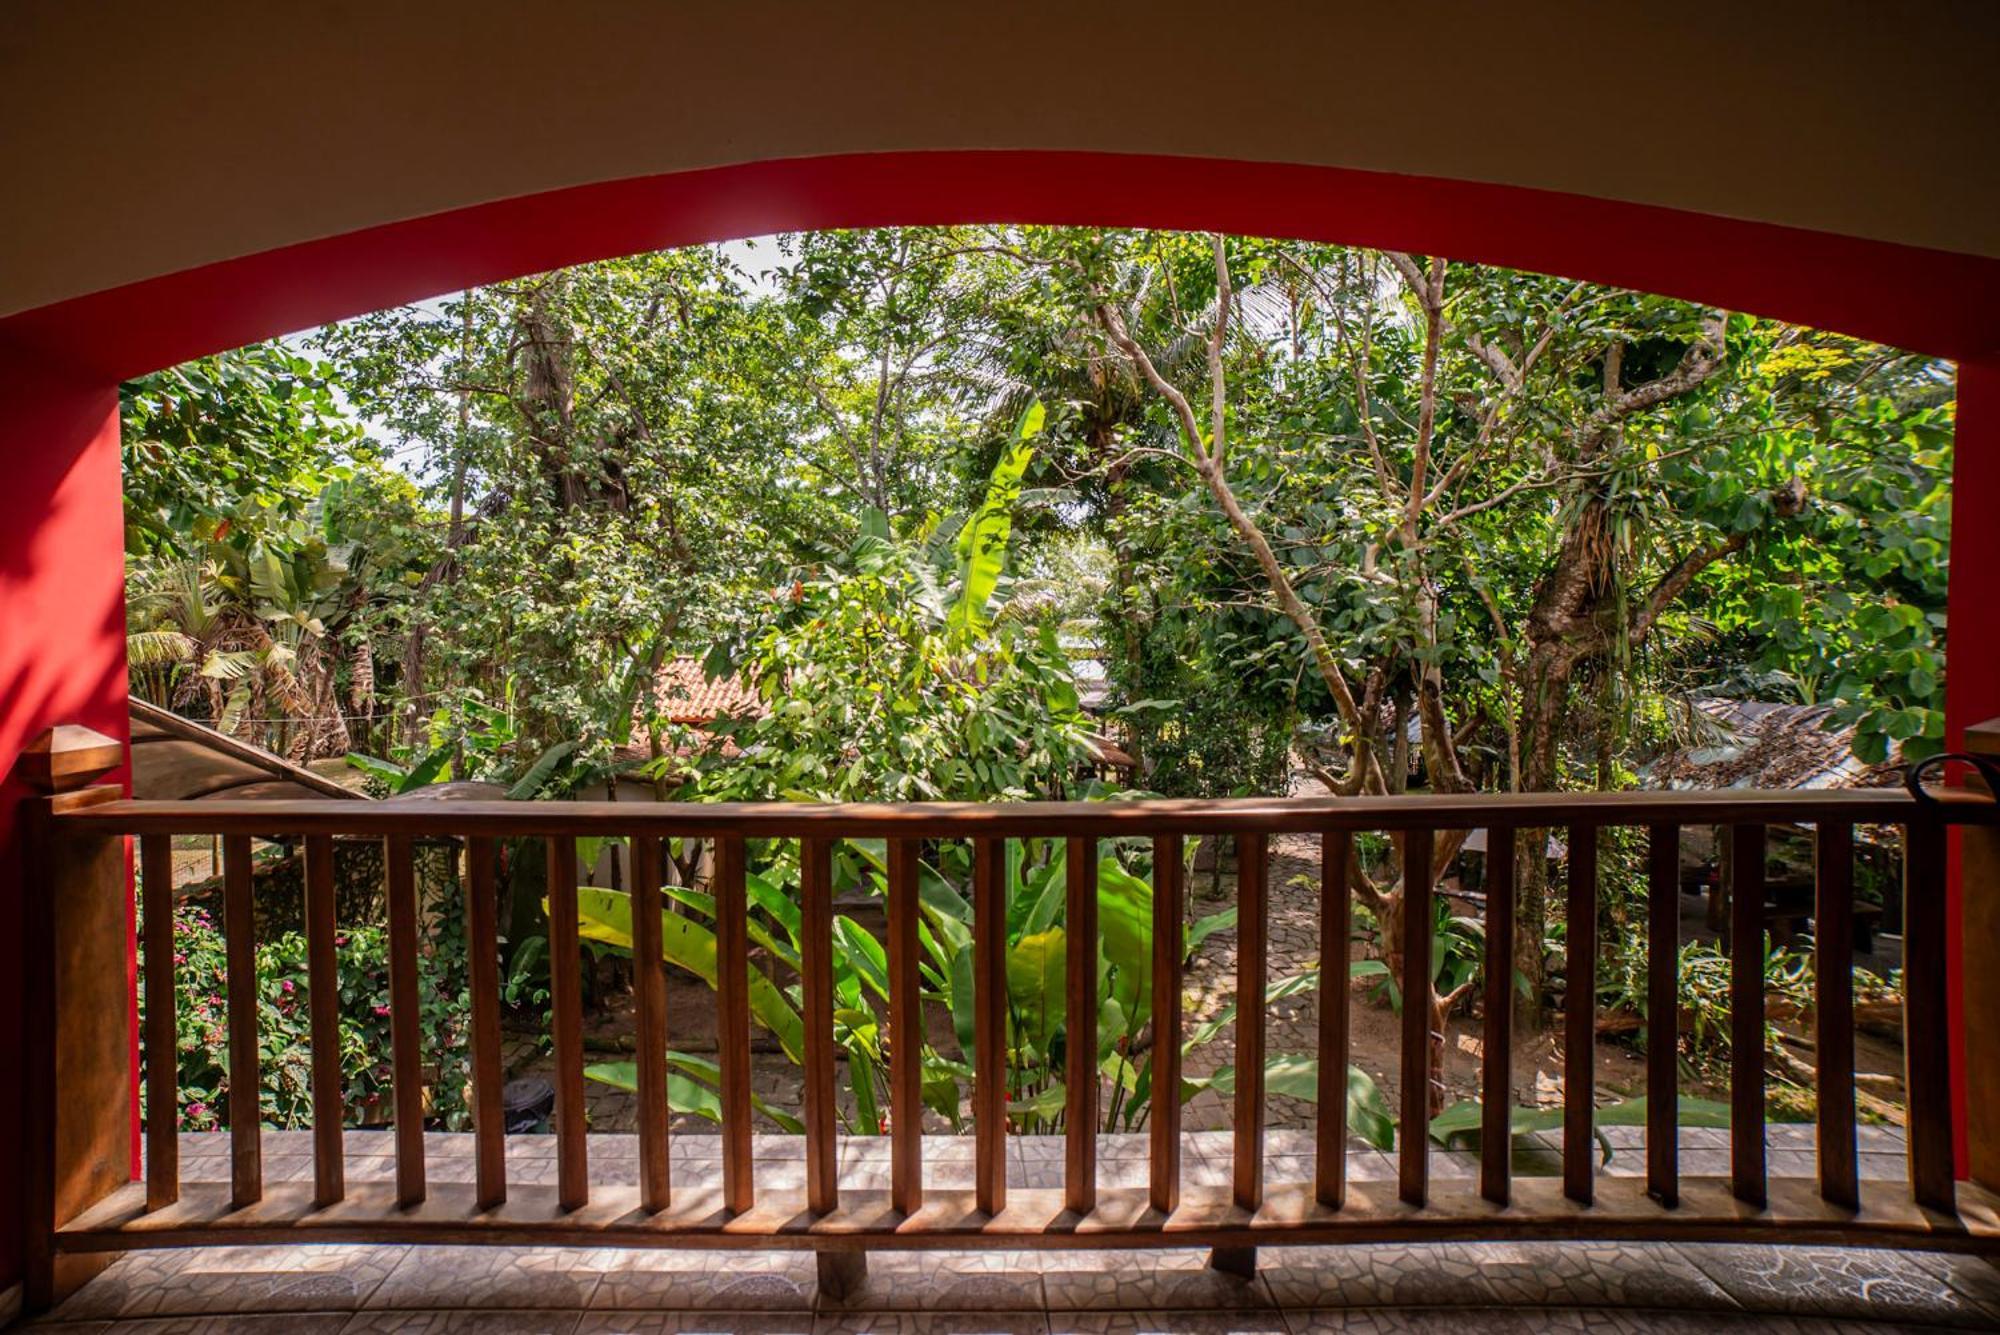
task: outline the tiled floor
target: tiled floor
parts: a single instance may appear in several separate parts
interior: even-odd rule
[[[387,1331],[624,1332],[958,1332],[1137,1332],[1471,1331],[1500,1335],[1543,1331],[1818,1332],[1927,1329],[2000,1330],[2000,1272],[1983,1262],[1937,1255],[1794,1247],[1519,1244],[1265,1248],[1256,1279],[1244,1281],[1207,1269],[1199,1252],[1021,1253],[902,1253],[872,1257],[865,1285],[845,1301],[818,1298],[812,1257],[796,1253],[731,1254],[535,1248],[242,1247],[129,1254],[35,1327],[107,1335],[309,1335]]]
[[[878,1253],[861,1288],[841,1301],[819,1296],[814,1258],[801,1252],[719,1253],[573,1248],[344,1246],[232,1247],[127,1254],[37,1325],[94,1335],[333,1335],[337,1332],[551,1332],[563,1335],[728,1331],[822,1335],[867,1331],[930,1335],[1188,1332],[1192,1335],[1297,1335],[1309,1331],[1474,1331],[1484,1335],[1661,1330],[1706,1335],[1946,1329],[2000,1331],[2000,1270],[1976,1260],[1933,1254],[1804,1247],[1525,1243],[1264,1248],[1254,1280],[1210,1270],[1202,1251]],[[1060,1142],[1014,1141],[1010,1177],[1024,1185],[1051,1185],[1060,1178]],[[294,1133],[267,1134],[266,1173],[309,1175],[309,1145]],[[1226,1172],[1227,1137],[1190,1135],[1184,1155],[1190,1181]],[[190,1181],[227,1174],[221,1138],[185,1138],[183,1173]],[[350,1177],[386,1175],[392,1161],[377,1133],[349,1133]],[[930,1181],[970,1174],[970,1144],[939,1137],[927,1142]],[[469,1157],[468,1137],[427,1136],[429,1170],[438,1181],[457,1176]],[[592,1136],[592,1176],[618,1181],[633,1154],[630,1137]],[[886,1162],[876,1141],[843,1145],[842,1181],[870,1186]],[[673,1141],[677,1181],[704,1179],[711,1169],[713,1142],[686,1135]],[[547,1138],[519,1137],[508,1145],[515,1180],[536,1178],[552,1162]],[[800,1152],[793,1139],[759,1138],[759,1179],[784,1177]],[[1863,1139],[1872,1174],[1901,1177],[1900,1145],[1877,1130]],[[1111,1178],[1144,1161],[1141,1140],[1106,1139],[1102,1168]],[[1773,1127],[1772,1155],[1800,1155],[1810,1172],[1810,1135]],[[1309,1141],[1297,1144],[1274,1132],[1272,1159],[1309,1174]],[[1610,1172],[1641,1166],[1637,1139],[1620,1133]],[[1391,1171],[1365,1152],[1351,1166],[1356,1175]],[[1701,1132],[1688,1131],[1684,1153],[1716,1151]],[[1440,1176],[1470,1170],[1453,1156],[1433,1156]]]

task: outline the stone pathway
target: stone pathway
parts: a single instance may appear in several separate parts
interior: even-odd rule
[[[2000,1330],[2000,1268],[1950,1255],[1816,1247],[1512,1242],[1262,1248],[1256,1279],[1244,1281],[1207,1268],[1204,1251],[901,1253],[871,1256],[865,1283],[845,1301],[820,1297],[813,1257],[793,1252],[710,1253],[575,1247],[239,1246],[127,1253],[34,1328],[109,1335],[294,1335],[480,1331],[587,1335],[728,1331],[830,1335],[867,1331],[930,1335],[1186,1332],[1190,1335],[1295,1335],[1323,1331],[1400,1332],[1474,1330],[1490,1335],[1559,1331],[1783,1332],[1787,1335],[1923,1329]],[[1009,1181],[1025,1188],[1059,1183],[1063,1151],[1056,1137],[1011,1140]],[[804,1164],[798,1138],[762,1135],[754,1142],[760,1186],[796,1185]],[[266,1132],[265,1169],[270,1180],[304,1180],[312,1173],[309,1132]],[[346,1140],[350,1181],[389,1180],[394,1167],[388,1132],[349,1131]],[[1230,1141],[1225,1133],[1192,1133],[1184,1144],[1187,1181],[1226,1182]],[[970,1139],[928,1137],[926,1178],[940,1186],[971,1185]],[[887,1186],[887,1142],[872,1137],[842,1142],[843,1184]],[[471,1180],[471,1137],[428,1133],[426,1166],[433,1181]],[[672,1140],[676,1183],[720,1180],[714,1137],[679,1135]],[[1100,1141],[1101,1181],[1144,1181],[1145,1138],[1108,1135]],[[591,1135],[592,1179],[631,1182],[637,1166],[633,1136]],[[227,1135],[182,1136],[185,1180],[227,1180]],[[1311,1175],[1310,1133],[1278,1130],[1270,1136],[1268,1170],[1272,1181]],[[553,1137],[509,1137],[510,1180],[552,1181]],[[1772,1172],[1780,1177],[1811,1173],[1810,1128],[1771,1127]],[[1901,1178],[1901,1138],[1886,1128],[1864,1129],[1864,1176]],[[1714,1171],[1703,1156],[1726,1157],[1726,1132],[1687,1129],[1681,1139],[1688,1172]],[[1613,1175],[1644,1171],[1636,1128],[1614,1128]],[[1356,1178],[1394,1178],[1389,1157],[1357,1148],[1348,1167]],[[1453,1178],[1476,1170],[1472,1156],[1433,1152],[1433,1174]]]
[[[1060,1136],[1009,1136],[1007,1143],[1009,1185],[1029,1189],[1062,1186],[1064,1142]],[[1270,1129],[1265,1138],[1266,1183],[1311,1182],[1317,1160],[1311,1127]],[[394,1181],[393,1131],[384,1129],[348,1129],[344,1136],[345,1174],[350,1183]],[[803,1183],[804,1141],[799,1135],[757,1134],[752,1138],[756,1180],[761,1187],[794,1188]],[[1863,1181],[1907,1182],[1906,1144],[1899,1127],[1857,1127],[1859,1174]],[[1232,1132],[1197,1130],[1183,1135],[1183,1181],[1198,1185],[1226,1185],[1231,1179]],[[1807,1124],[1771,1124],[1766,1133],[1768,1174],[1774,1179],[1816,1177],[1814,1128]],[[1149,1141],[1145,1134],[1106,1134],[1098,1136],[1099,1185],[1109,1187],[1146,1185]],[[674,1133],[669,1140],[674,1185],[720,1187],[719,1137],[709,1133]],[[857,1189],[888,1189],[890,1140],[885,1137],[840,1137],[840,1185]],[[264,1179],[271,1183],[310,1181],[313,1171],[311,1132],[265,1130],[262,1147]],[[183,1183],[229,1181],[231,1140],[227,1131],[180,1134],[179,1167]],[[637,1135],[593,1132],[586,1139],[591,1182],[631,1185],[637,1182]],[[926,1182],[944,1188],[972,1187],[973,1137],[931,1134],[924,1138]],[[426,1132],[424,1169],[431,1183],[466,1183],[474,1180],[473,1137],[468,1133]],[[1688,1127],[1678,1137],[1679,1164],[1684,1176],[1726,1176],[1729,1170],[1729,1130]],[[506,1136],[509,1182],[553,1184],[556,1141],[553,1135]],[[1612,1153],[1600,1171],[1608,1177],[1644,1177],[1644,1128],[1613,1125],[1600,1130]],[[1512,1166],[1518,1176],[1560,1176],[1560,1135],[1518,1137]],[[1347,1154],[1350,1181],[1394,1181],[1398,1170],[1394,1156],[1352,1139]],[[1434,1180],[1468,1180],[1478,1176],[1478,1155],[1433,1147],[1429,1173]]]

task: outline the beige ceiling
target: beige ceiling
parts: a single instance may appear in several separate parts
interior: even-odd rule
[[[254,251],[463,206],[583,183],[771,158],[899,148],[1046,148],[1185,154],[1334,165],[1540,187],[2000,257],[1999,97],[2000,5],[1971,0],[1649,5],[1609,2],[1423,4],[1309,0],[817,3],[638,0],[416,0],[275,5],[265,0],[25,0],[0,29],[0,315]]]

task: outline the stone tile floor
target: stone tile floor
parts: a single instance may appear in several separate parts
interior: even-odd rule
[[[871,1256],[865,1283],[842,1301],[819,1296],[813,1259],[805,1253],[709,1253],[580,1248],[346,1246],[226,1247],[127,1254],[33,1327],[98,1335],[332,1335],[336,1332],[549,1332],[559,1335],[730,1331],[822,1335],[867,1331],[935,1335],[1187,1332],[1191,1335],[1293,1335],[1322,1331],[1626,1332],[1844,1332],[1947,1329],[2000,1331],[2000,1270],[1980,1260],[1937,1254],[1812,1247],[1518,1242],[1506,1243],[1263,1248],[1256,1277],[1245,1281],[1207,1268],[1203,1251],[904,1253]],[[1010,1177],[1024,1186],[1055,1184],[1061,1168],[1059,1141],[1014,1140]],[[1194,1133],[1184,1151],[1189,1180],[1227,1180],[1228,1137]],[[183,1174],[188,1181],[226,1177],[226,1136],[184,1137]],[[266,1133],[266,1174],[310,1176],[309,1144],[304,1133]],[[428,1166],[435,1181],[470,1173],[470,1137],[440,1133],[427,1137]],[[393,1161],[381,1132],[348,1134],[349,1178],[387,1176]],[[970,1141],[928,1139],[927,1179],[970,1182]],[[842,1146],[843,1182],[860,1187],[886,1171],[886,1144],[858,1139]],[[1773,1173],[1811,1172],[1810,1128],[1772,1127]],[[631,1137],[591,1136],[593,1178],[625,1181],[634,1155]],[[1889,1128],[1863,1129],[1868,1174],[1901,1178],[1900,1137]],[[553,1163],[549,1137],[513,1137],[508,1152],[514,1180],[534,1180]],[[1272,1177],[1310,1173],[1310,1133],[1272,1133]],[[701,1181],[713,1167],[713,1139],[683,1135],[673,1141],[676,1180]],[[1144,1138],[1106,1137],[1099,1152],[1107,1182],[1144,1168]],[[759,1137],[759,1180],[776,1183],[800,1154],[793,1137]],[[1643,1171],[1639,1136],[1618,1128],[1610,1172]],[[1683,1156],[1723,1152],[1725,1132],[1684,1131]],[[1356,1151],[1355,1174],[1392,1174],[1386,1155]],[[1438,1176],[1470,1172],[1471,1156],[1433,1154]]]

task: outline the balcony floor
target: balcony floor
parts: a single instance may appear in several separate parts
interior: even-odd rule
[[[591,1248],[346,1246],[224,1247],[127,1253],[38,1325],[110,1335],[309,1335],[406,1330],[585,1333],[721,1331],[973,1335],[977,1332],[1137,1332],[1474,1331],[1495,1335],[1548,1331],[1815,1332],[1929,1329],[2000,1330],[2000,1270],[1978,1259],[1937,1254],[1799,1246],[1514,1243],[1263,1248],[1254,1281],[1207,1270],[1203,1251],[906,1253],[872,1255],[866,1284],[847,1301],[819,1297],[813,1258],[800,1252],[718,1253]],[[1024,1187],[1055,1185],[1062,1169],[1059,1139],[1015,1139],[1009,1179]],[[267,1181],[310,1178],[308,1133],[269,1132],[264,1139]],[[193,1134],[182,1138],[182,1177],[189,1182],[227,1178],[227,1136]],[[426,1138],[431,1181],[471,1180],[471,1136],[435,1132]],[[352,1131],[347,1138],[349,1181],[386,1178],[393,1164],[386,1132]],[[591,1136],[592,1180],[630,1183],[637,1171],[631,1136]],[[887,1142],[853,1139],[841,1150],[844,1185],[886,1185]],[[928,1137],[927,1179],[940,1185],[970,1180],[971,1140]],[[1227,1136],[1201,1132],[1186,1138],[1186,1180],[1227,1180]],[[774,1187],[804,1171],[796,1138],[759,1137],[757,1180]],[[680,1136],[673,1139],[675,1184],[702,1182],[718,1171],[712,1137]],[[1104,1137],[1100,1181],[1144,1180],[1144,1137]],[[1310,1132],[1272,1131],[1269,1147],[1272,1180],[1310,1175]],[[1810,1128],[1771,1127],[1773,1176],[1811,1173]],[[1890,1128],[1863,1128],[1863,1176],[1901,1178],[1900,1136]],[[551,1137],[509,1138],[510,1179],[543,1181],[553,1166]],[[1637,1131],[1618,1128],[1610,1174],[1643,1171]],[[1726,1153],[1726,1132],[1685,1130],[1682,1157]],[[1387,1157],[1357,1149],[1349,1165],[1355,1176],[1394,1175]],[[1470,1173],[1472,1157],[1433,1153],[1434,1175]]]

